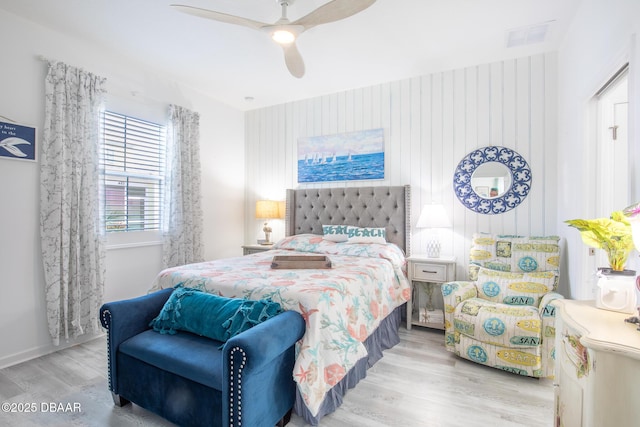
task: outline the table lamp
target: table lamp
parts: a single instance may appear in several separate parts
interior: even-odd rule
[[[269,225],[267,220],[274,219],[284,219],[284,210],[282,207],[283,203],[281,202],[270,200],[258,200],[256,203],[256,210],[255,217],[258,219],[265,219],[263,230],[265,234],[265,240],[259,244],[268,245],[274,244],[270,240],[272,229]]]
[[[417,228],[425,228],[430,230],[426,248],[428,257],[433,258],[440,258],[441,243],[439,237],[439,229],[452,227],[443,204],[425,204],[422,210],[416,225]]]

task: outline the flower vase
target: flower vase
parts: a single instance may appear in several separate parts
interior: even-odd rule
[[[637,301],[635,289],[636,285],[636,272],[633,270],[627,270],[617,271],[610,268],[599,268],[597,274],[596,307],[602,309],[631,314],[635,313],[636,309]]]

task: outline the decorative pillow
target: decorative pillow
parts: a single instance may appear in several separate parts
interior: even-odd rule
[[[478,291],[478,297],[487,300],[508,305],[521,306],[525,305],[532,306],[538,306],[542,297],[546,294],[553,291],[557,288],[558,280],[558,271],[543,271],[527,273],[521,272],[509,272],[497,271],[481,267],[478,272],[478,276],[476,284]]]
[[[349,226],[339,225],[323,225],[323,238],[330,241],[337,242],[346,242],[349,237],[348,230]]]
[[[373,243],[386,244],[386,232],[385,228],[363,228],[359,227],[349,226],[348,229],[348,238],[347,243]]]
[[[304,252],[315,252],[318,247],[323,245],[332,246],[336,246],[334,242],[330,242],[323,239],[322,235],[308,234],[301,234],[289,236],[282,239],[275,243],[273,247],[275,249],[279,249],[292,250]]]
[[[186,331],[220,341],[225,342],[232,337],[282,312],[281,306],[277,303],[267,300],[246,300],[235,298],[228,298],[207,293],[196,289],[180,287],[175,289],[156,318],[151,321],[150,325],[156,331],[163,334],[174,334],[179,330]]]
[[[476,280],[478,267],[486,267],[494,270],[518,272],[524,272],[556,270],[559,265],[559,236],[531,236],[495,235],[480,233],[476,233],[473,237],[470,255],[469,276],[470,280]]]
[[[222,325],[227,328],[227,332],[230,338],[249,329],[254,326],[267,320],[283,312],[281,305],[270,300],[242,300],[242,303],[234,315]]]

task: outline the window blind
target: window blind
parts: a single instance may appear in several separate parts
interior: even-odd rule
[[[105,228],[107,232],[116,232],[160,229],[163,177],[163,167],[165,160],[165,128],[161,125],[108,111],[103,111],[102,122],[101,168],[103,179],[104,211]]]

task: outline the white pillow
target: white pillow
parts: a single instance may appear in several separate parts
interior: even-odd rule
[[[386,232],[385,228],[372,228],[360,227],[348,226],[348,238],[347,243],[351,244],[354,243],[371,243],[386,244]]]
[[[337,225],[323,225],[323,239],[330,241],[337,242],[345,242],[349,239],[348,230],[349,226]]]

